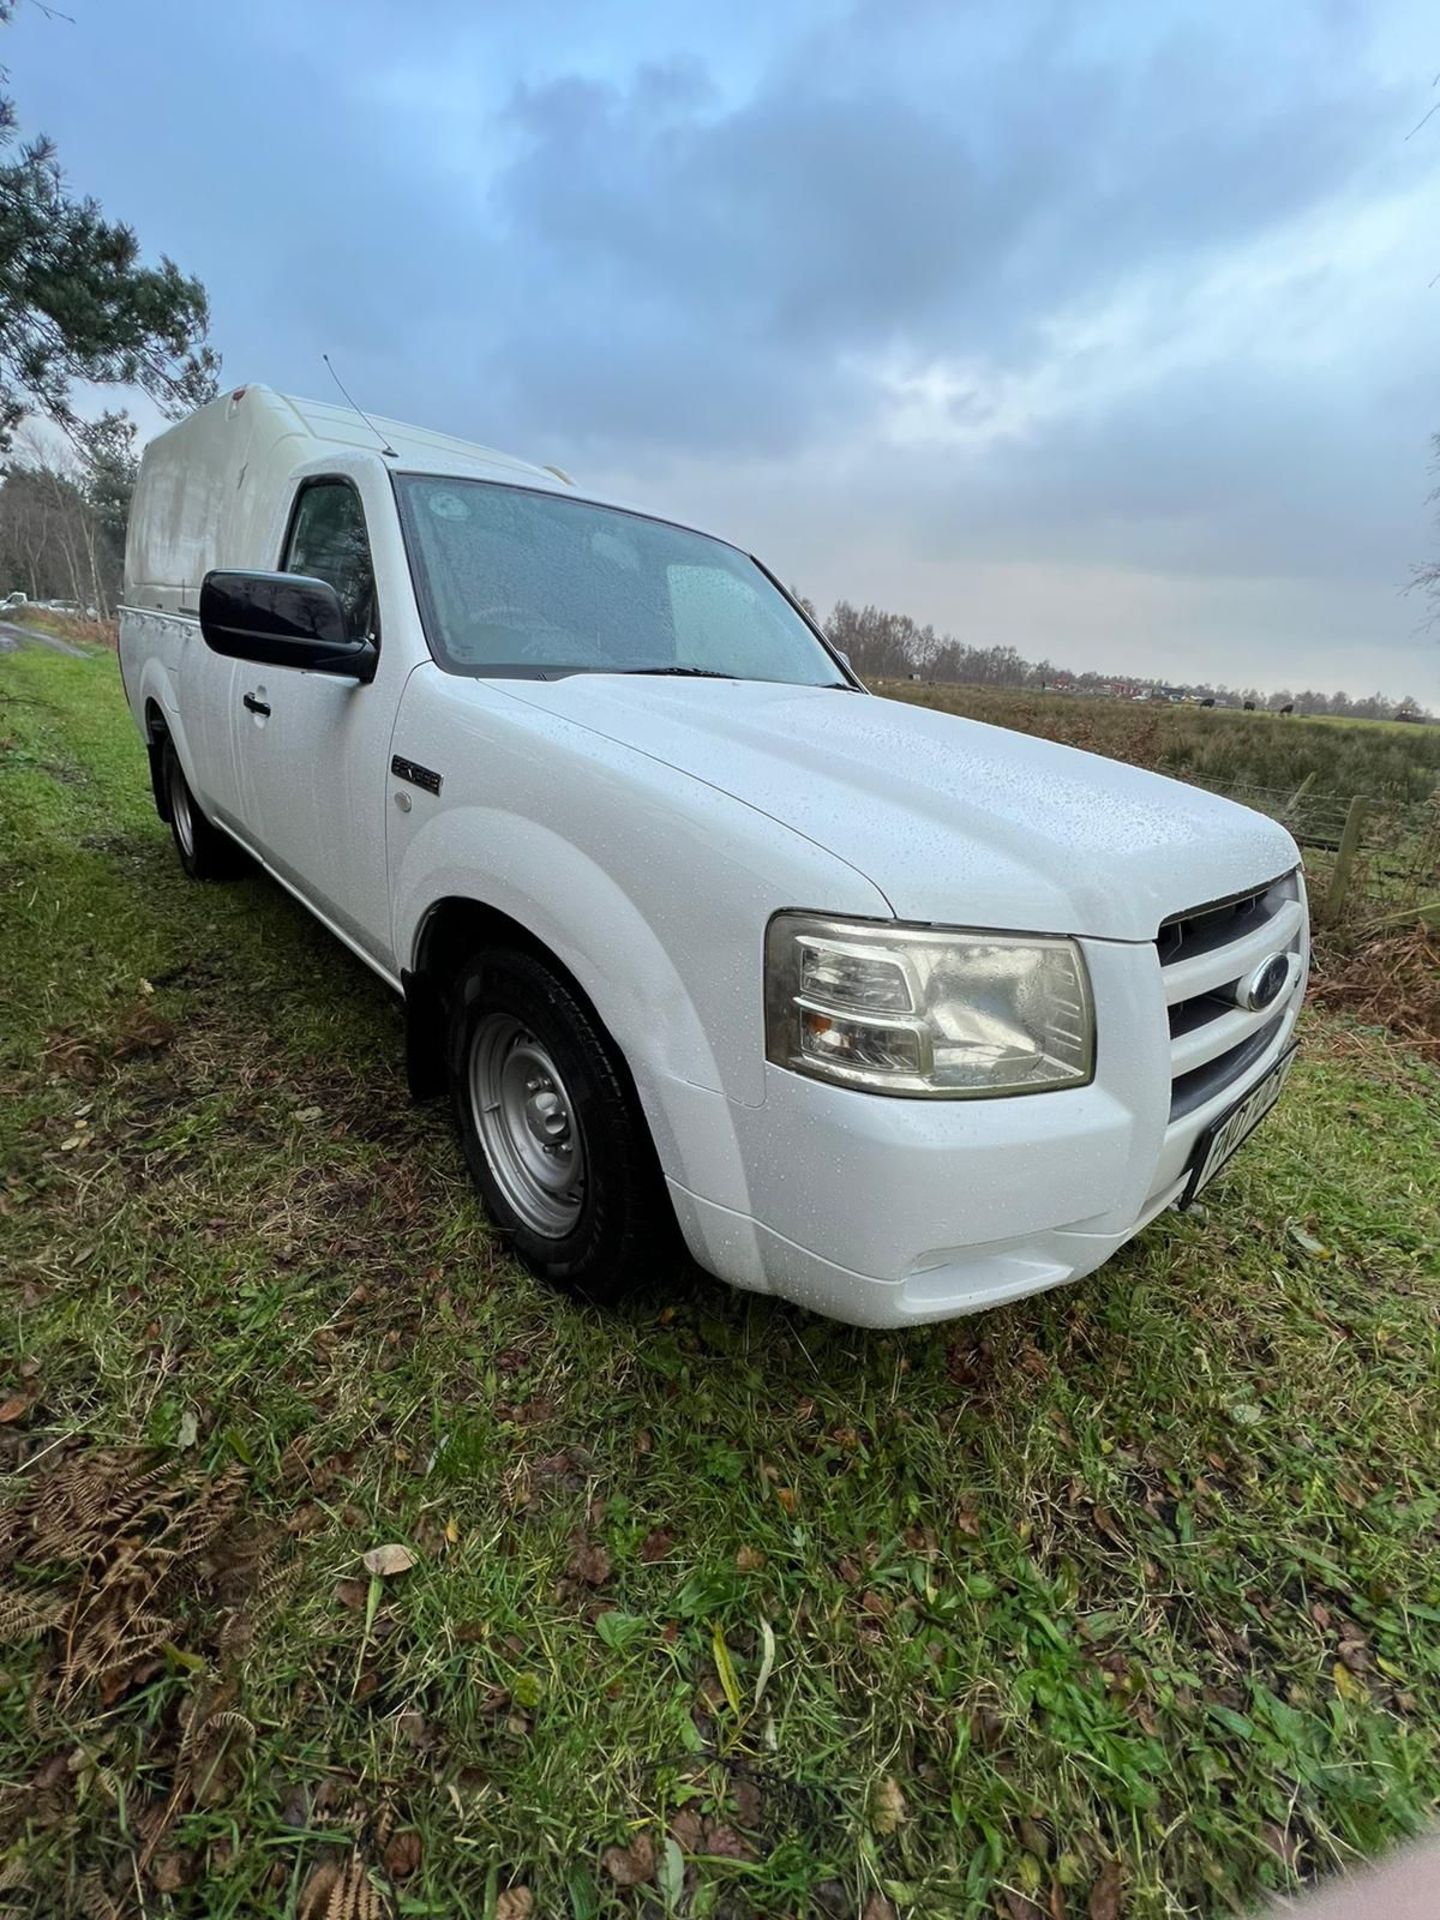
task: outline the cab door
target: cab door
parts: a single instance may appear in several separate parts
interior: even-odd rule
[[[339,473],[305,478],[297,483],[280,561],[280,569],[320,578],[336,588],[353,638],[368,638],[380,653],[375,678],[367,683],[331,674],[239,662],[231,690],[232,712],[245,815],[256,848],[277,874],[386,971],[392,970],[386,865],[385,816],[390,738],[405,673],[403,649],[382,644],[367,510],[357,479]]]
[[[238,663],[214,653],[205,643],[197,623],[183,627],[169,622],[180,635],[176,678],[181,726],[190,764],[185,767],[187,779],[206,816],[230,829],[244,831],[235,758],[232,689]]]

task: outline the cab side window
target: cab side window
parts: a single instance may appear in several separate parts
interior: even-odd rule
[[[351,483],[339,479],[312,481],[301,488],[293,513],[281,570],[318,578],[334,586],[346,616],[349,637],[356,640],[376,638],[375,584],[367,532],[360,497]]]

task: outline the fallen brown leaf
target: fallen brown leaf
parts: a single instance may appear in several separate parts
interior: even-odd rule
[[[643,1884],[652,1879],[654,1870],[654,1855],[653,1844],[648,1834],[642,1832],[636,1836],[628,1847],[612,1846],[604,1849],[600,1863],[617,1886],[631,1887]]]
[[[407,1572],[416,1565],[416,1554],[403,1544],[393,1543],[369,1549],[362,1557],[365,1568],[374,1576],[385,1578]]]
[[[1111,1859],[1105,1863],[1091,1890],[1088,1909],[1089,1920],[1116,1920],[1121,1911],[1121,1869],[1118,1861]]]
[[[534,1906],[533,1896],[528,1886],[516,1885],[499,1893],[494,1910],[494,1920],[531,1920]]]
[[[156,1891],[163,1894],[175,1893],[188,1884],[194,1876],[195,1862],[193,1854],[183,1852],[161,1852],[154,1857],[149,1868],[149,1878]]]
[[[12,1423],[23,1417],[29,1409],[30,1401],[25,1394],[13,1394],[0,1403],[0,1424]]]
[[[589,1541],[581,1533],[573,1537],[572,1551],[567,1564],[567,1573],[571,1578],[592,1586],[602,1586],[611,1576],[611,1560],[603,1544]]]
[[[877,1889],[870,1896],[863,1911],[862,1920],[898,1920],[897,1910],[893,1902],[882,1892]]]
[[[419,1867],[422,1855],[422,1846],[420,1834],[413,1829],[404,1829],[394,1834],[386,1845],[383,1858],[386,1871],[392,1880],[400,1880],[410,1877]]]
[[[763,1810],[762,1796],[756,1781],[741,1775],[732,1782],[731,1796],[740,1824],[746,1828],[755,1829],[761,1825]]]
[[[753,1857],[753,1851],[747,1842],[735,1830],[724,1824],[707,1821],[705,1827],[703,1850],[707,1856],[743,1861]]]
[[[639,1557],[643,1563],[652,1564],[664,1558],[673,1548],[673,1536],[667,1529],[657,1528],[650,1532],[640,1546]]]
[[[678,1811],[670,1822],[669,1835],[685,1853],[694,1854],[702,1850],[705,1824],[700,1814],[691,1806]]]
[[[761,1550],[749,1545],[743,1545],[737,1550],[735,1561],[737,1569],[742,1572],[759,1571],[766,1563],[766,1554]]]

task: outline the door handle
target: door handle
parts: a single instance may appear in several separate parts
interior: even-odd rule
[[[269,717],[271,713],[271,708],[269,704],[259,700],[249,692],[244,694],[242,704],[249,711],[260,716]]]

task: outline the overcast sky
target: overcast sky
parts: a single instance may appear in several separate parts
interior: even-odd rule
[[[1439,95],[1440,19],[1432,0],[1140,0],[1044,5],[1015,0],[643,0],[254,0],[222,8],[186,0],[64,0],[73,23],[25,4],[0,44],[25,131],[52,133],[73,182],[206,282],[226,380],[325,394],[324,349],[367,407],[502,445],[738,538],[819,602],[874,600],[982,644],[1003,641],[1070,666],[1440,698],[1440,639],[1402,589],[1413,565],[1436,549],[1428,439],[1440,426],[1440,119],[1406,138]]]

